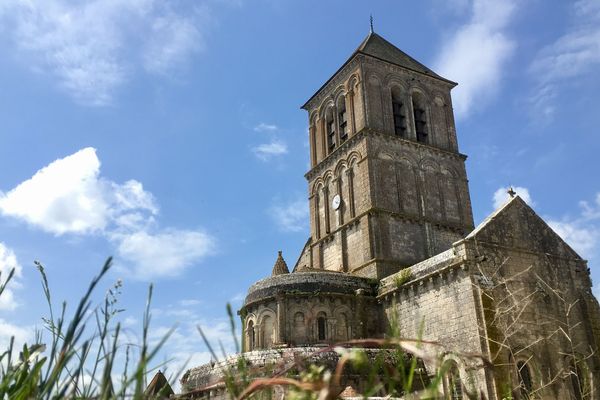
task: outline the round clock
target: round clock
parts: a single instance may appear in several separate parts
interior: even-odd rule
[[[341,204],[341,198],[339,194],[337,194],[333,197],[332,202],[332,208],[335,210],[339,209],[339,208]]]

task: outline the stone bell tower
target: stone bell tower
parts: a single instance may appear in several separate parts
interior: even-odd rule
[[[297,270],[310,269],[346,272],[366,277],[381,278],[447,249],[473,229],[473,222],[464,156],[458,149],[450,92],[457,84],[438,75],[372,31],[346,62],[302,107],[308,112],[311,168],[306,175],[309,186],[311,236],[296,266]]]

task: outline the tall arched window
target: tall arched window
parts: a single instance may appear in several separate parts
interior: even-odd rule
[[[336,145],[335,132],[335,120],[332,108],[330,108],[327,112],[325,124],[326,125],[327,141],[328,152],[332,152]]]
[[[405,115],[406,109],[401,99],[401,95],[398,89],[394,88],[392,91],[392,107],[394,127],[394,132],[396,136],[402,137],[406,137],[406,119]]]
[[[343,341],[345,341],[349,339],[348,328],[348,319],[345,313],[340,313],[338,317],[337,318],[337,331],[336,340]]]
[[[347,139],[348,135],[348,117],[346,107],[346,100],[344,96],[340,96],[338,100],[337,109],[338,115],[339,129],[340,139],[340,143],[342,143]]]
[[[451,363],[447,376],[445,392],[446,394],[446,399],[451,400],[463,400],[463,389],[459,371],[458,366],[455,361],[450,361]]]
[[[416,136],[418,142],[427,143],[428,141],[428,132],[427,119],[425,105],[423,97],[420,93],[414,93],[412,97],[412,102],[414,119]]]
[[[517,372],[519,383],[519,392],[522,399],[529,399],[533,389],[533,384],[532,379],[531,372],[528,366],[525,361],[518,361],[517,364]]]
[[[297,312],[294,316],[293,336],[296,344],[304,344],[306,341],[306,330],[304,314],[301,312]]]
[[[271,348],[274,342],[274,332],[275,334],[274,320],[270,315],[265,315],[262,321],[262,348],[266,349]]]
[[[255,333],[254,322],[250,321],[247,327],[248,345],[248,350],[250,351],[254,350],[255,346],[256,346]]]
[[[320,341],[325,341],[326,339],[326,327],[327,329],[326,322],[326,317],[324,313],[319,313],[318,317],[317,318],[317,339]]]

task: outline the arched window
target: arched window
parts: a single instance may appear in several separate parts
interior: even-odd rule
[[[274,331],[275,333],[274,324],[274,320],[271,316],[267,315],[262,319],[262,340],[263,340],[262,344],[262,348],[266,349],[271,348],[274,342]]]
[[[342,143],[347,139],[348,135],[348,120],[346,108],[346,102],[344,96],[340,96],[338,100],[337,108],[338,116],[339,127],[340,139],[340,143]]]
[[[325,341],[326,339],[326,327],[327,329],[326,322],[326,317],[324,313],[319,313],[318,317],[317,318],[317,339],[320,341]]]
[[[406,128],[405,107],[401,99],[400,93],[395,87],[392,91],[392,107],[394,127],[394,132],[396,136],[402,137],[406,137]]]
[[[248,350],[250,351],[254,350],[254,349],[256,345],[254,323],[253,321],[250,321],[247,327],[248,345]]]
[[[449,367],[447,377],[446,383],[447,382],[445,391],[446,395],[446,399],[451,400],[463,400],[463,390],[462,383],[460,377],[460,373],[457,364],[453,361],[451,361],[450,369]]]
[[[413,94],[412,102],[414,119],[416,136],[418,142],[427,143],[428,132],[426,112],[424,102],[423,96],[417,92]]]
[[[348,319],[345,313],[340,313],[337,319],[337,335],[336,340],[343,341],[345,341],[349,339],[348,328]]]
[[[293,336],[294,338],[295,344],[302,344],[306,343],[306,333],[305,318],[303,312],[297,312],[294,316]]]
[[[528,366],[525,361],[518,361],[517,364],[517,374],[519,382],[519,392],[522,399],[529,399],[533,389],[533,384],[532,379],[531,372]]]
[[[336,145],[335,132],[335,119],[331,107],[327,112],[326,119],[325,124],[326,122],[327,144],[328,152],[332,152]]]

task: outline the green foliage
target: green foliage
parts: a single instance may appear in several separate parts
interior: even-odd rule
[[[0,399],[59,399],[66,398],[123,399],[131,397],[139,399],[144,397],[146,375],[149,371],[149,364],[172,332],[166,334],[152,349],[148,344],[148,336],[150,321],[150,304],[152,296],[152,285],[149,289],[142,331],[142,342],[139,348],[139,358],[131,376],[128,374],[131,354],[130,345],[123,345],[121,338],[121,327],[119,323],[114,324],[114,317],[124,310],[117,307],[122,284],[119,280],[108,291],[102,304],[92,308],[91,296],[101,280],[112,266],[110,257],[103,266],[98,276],[93,278],[78,304],[71,318],[67,320],[67,304],[62,302],[59,314],[55,313],[49,283],[42,263],[34,262],[41,275],[42,288],[49,310],[49,316],[43,319],[45,328],[50,335],[49,343],[42,343],[41,335],[38,335],[34,344],[26,344],[15,358],[14,338],[11,338],[9,346],[0,356]],[[116,385],[113,381],[115,362],[123,354],[125,360],[120,382]],[[0,284],[0,296],[15,273],[13,269],[5,281]]]
[[[394,283],[396,287],[397,288],[401,286],[405,283],[409,281],[413,278],[412,270],[410,268],[406,268],[402,270],[399,273],[394,276]]]

